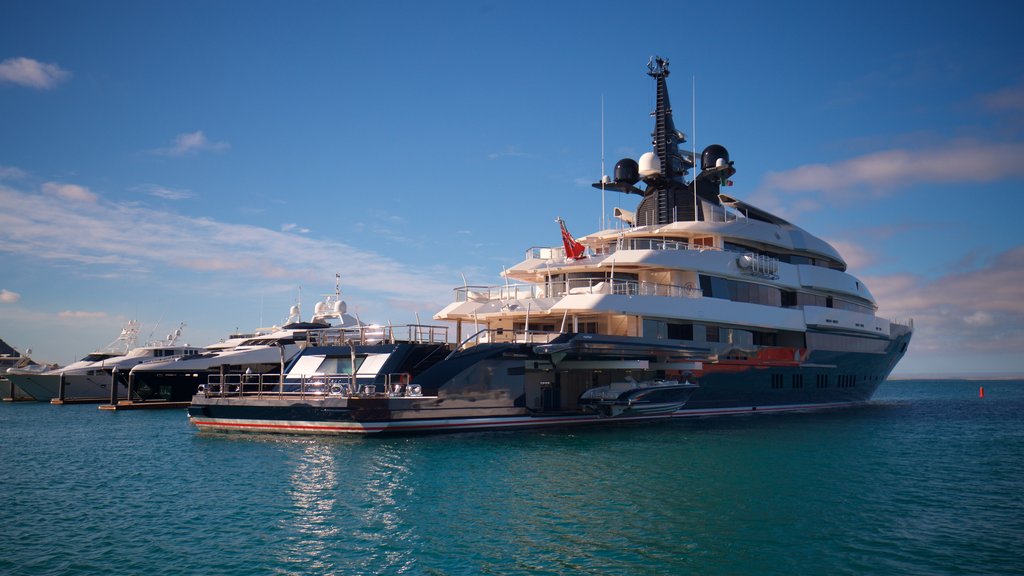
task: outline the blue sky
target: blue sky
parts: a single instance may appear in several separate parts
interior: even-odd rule
[[[695,84],[697,148],[716,142],[728,147],[738,170],[731,194],[784,216],[833,243],[872,290],[886,318],[914,318],[918,333],[897,372],[1024,372],[1024,231],[1018,221],[1024,202],[1024,46],[1019,29],[1024,6],[1014,2],[858,2],[854,3],[560,2],[40,2],[0,4],[0,338],[42,360],[66,363],[111,341],[127,319],[139,319],[144,337],[160,337],[185,321],[184,340],[208,344],[231,332],[282,322],[300,294],[307,317],[319,295],[332,291],[337,271],[348,306],[365,321],[403,323],[427,319],[449,301],[464,275],[471,284],[498,284],[502,267],[516,264],[531,245],[558,245],[557,215],[579,236],[598,228],[601,196],[588,185],[600,177],[603,100],[606,172],[622,157],[636,157],[649,149],[654,88],[644,66],[655,53],[671,60],[670,90],[678,128],[691,135]],[[637,199],[612,196],[606,205],[632,208]]]

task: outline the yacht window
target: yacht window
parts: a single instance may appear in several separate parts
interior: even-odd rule
[[[683,340],[693,340],[693,325],[688,323],[669,323],[667,326],[668,339]]]
[[[643,336],[649,338],[666,339],[668,336],[667,326],[665,321],[645,318],[643,322]]]

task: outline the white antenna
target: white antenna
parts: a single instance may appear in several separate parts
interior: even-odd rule
[[[696,153],[696,126],[695,81],[695,75],[692,78],[692,112],[691,116],[692,122],[691,147],[693,154],[693,168],[696,176],[698,169],[697,165],[698,159]],[[698,217],[697,205],[696,182],[693,186],[694,210],[694,221],[697,221]]]
[[[605,155],[604,132],[604,96],[602,92],[601,99],[601,182],[602,198],[601,217],[600,222],[601,230],[605,230],[606,226],[605,182],[606,177],[605,168]]]

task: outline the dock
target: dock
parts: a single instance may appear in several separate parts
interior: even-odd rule
[[[103,404],[98,407],[101,410],[113,411],[122,410],[157,409],[186,408],[190,406],[191,402],[187,401],[171,402],[173,401],[139,401],[123,400],[115,404]]]
[[[97,404],[105,402],[109,402],[109,398],[99,397],[82,397],[80,398],[55,398],[50,400],[50,405],[61,405],[84,404]]]

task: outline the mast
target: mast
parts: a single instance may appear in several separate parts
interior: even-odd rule
[[[647,205],[647,210],[640,209],[647,224],[667,224],[682,218],[696,218],[687,201],[684,205],[679,190],[687,185],[684,179],[693,163],[681,154],[679,145],[686,142],[686,136],[675,128],[666,80],[669,75],[668,60],[654,55],[648,63],[648,75],[656,80],[656,108],[654,112],[655,126],[652,136],[652,145],[660,168],[660,178],[645,178],[649,185],[645,196],[651,198],[653,205]],[[647,197],[642,204],[648,204]]]
[[[701,154],[701,171],[689,183],[686,179],[690,169],[695,167],[697,157],[695,148],[690,157],[680,149],[680,144],[687,142],[686,136],[675,128],[666,80],[669,74],[668,60],[655,56],[649,60],[647,74],[656,80],[656,107],[652,115],[656,121],[652,135],[652,151],[644,154],[636,161],[626,158],[616,163],[614,180],[608,183],[605,178],[592,185],[602,191],[606,189],[643,196],[635,213],[630,213],[627,222],[631,226],[663,225],[678,221],[700,221],[704,211],[721,206],[719,198],[720,186],[729,184],[728,179],[735,171],[725,148],[716,144],[707,147]],[[643,189],[636,187],[641,181],[646,185]]]

